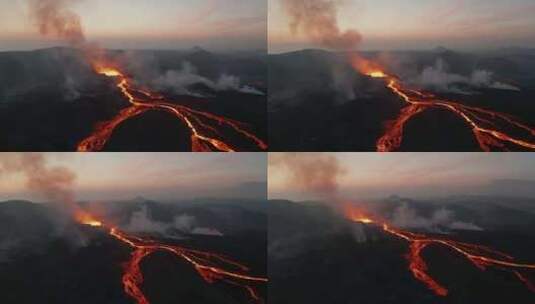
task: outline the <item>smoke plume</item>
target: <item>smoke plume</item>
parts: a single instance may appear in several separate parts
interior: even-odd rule
[[[8,253],[8,249],[14,249],[31,244],[28,248],[34,248],[38,251],[39,247],[33,243],[42,240],[47,240],[51,237],[60,237],[68,241],[70,245],[77,247],[87,245],[88,241],[86,236],[70,225],[72,216],[80,213],[80,208],[75,202],[73,187],[76,177],[72,171],[64,167],[50,167],[44,154],[40,153],[0,153],[0,182],[5,178],[11,178],[11,174],[22,175],[29,190],[38,196],[52,203],[57,203],[58,213],[52,212],[44,214],[26,214],[22,217],[10,214],[11,225],[23,227],[23,232],[13,231],[8,233],[14,240],[6,242],[0,240],[0,247],[7,246],[4,251]],[[34,231],[42,221],[50,224],[50,231]],[[32,219],[29,223],[28,216]],[[42,237],[36,238],[36,234]]]
[[[24,176],[28,189],[48,200],[61,203],[68,204],[74,203],[73,184],[76,178],[75,173],[64,167],[49,167],[43,154],[39,153],[5,153],[0,155],[0,178],[7,173],[19,173]]]
[[[345,173],[335,156],[321,153],[277,153],[269,155],[269,166],[282,168],[288,171],[290,175],[288,179],[289,184],[298,188],[304,190],[317,194],[323,197],[333,198],[337,194],[338,188],[338,178]]]
[[[82,26],[81,21],[79,16],[68,7],[78,0],[28,0],[30,15],[42,35],[48,36],[52,36],[66,40],[70,44],[75,46],[80,45],[85,42],[85,37]]]
[[[282,7],[290,18],[290,29],[293,34],[301,32],[305,34],[312,42],[324,47],[332,49],[352,49],[356,47],[362,39],[361,35],[357,31],[353,30],[341,31],[338,24],[337,16],[338,8],[340,1],[336,0],[281,0]]]

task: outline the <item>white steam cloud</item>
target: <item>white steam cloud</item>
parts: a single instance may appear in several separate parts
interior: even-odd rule
[[[170,70],[156,78],[153,82],[153,85],[157,88],[163,90],[172,90],[177,94],[184,95],[188,95],[200,97],[206,97],[203,93],[195,90],[194,86],[199,85],[203,85],[212,90],[217,91],[234,91],[247,94],[264,95],[261,91],[249,86],[242,86],[239,78],[231,75],[223,74],[215,81],[209,79],[198,74],[196,67],[186,61],[182,63],[182,68],[179,70]]]
[[[461,86],[467,86],[473,88],[489,88],[503,90],[519,91],[520,89],[514,86],[493,80],[493,73],[485,70],[474,70],[470,76],[466,76],[448,72],[448,66],[442,59],[438,59],[433,66],[429,66],[423,69],[420,75],[410,80],[409,83],[428,89],[440,92],[447,92],[463,94],[470,94],[473,93]]]
[[[165,234],[170,226],[167,224],[162,222],[154,221],[149,218],[148,210],[146,206],[143,206],[142,209],[133,213],[128,224],[124,229],[131,232],[137,232],[158,233]]]
[[[450,210],[443,208],[434,211],[430,217],[424,217],[420,215],[413,209],[409,207],[407,203],[404,203],[395,209],[392,215],[392,224],[397,227],[413,229],[421,229],[434,232],[444,232],[444,230],[465,230],[482,231],[482,228],[472,223],[468,223],[456,220],[454,213]]]
[[[143,206],[140,210],[133,213],[128,224],[123,228],[128,232],[156,233],[168,236],[176,237],[172,231],[177,230],[184,234],[217,236],[224,236],[221,232],[216,229],[207,227],[202,227],[198,226],[197,219],[193,216],[186,214],[179,215],[174,218],[173,222],[169,223],[153,220],[150,216],[147,206]]]

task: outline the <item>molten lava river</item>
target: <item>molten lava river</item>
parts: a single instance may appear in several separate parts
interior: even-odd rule
[[[150,110],[162,110],[170,113],[182,122],[191,131],[191,144],[193,152],[209,152],[213,151],[232,152],[239,150],[225,141],[218,129],[223,126],[231,129],[236,134],[253,143],[261,150],[267,150],[267,144],[251,132],[247,130],[245,124],[237,121],[206,112],[196,110],[167,100],[161,95],[147,90],[134,87],[129,79],[120,69],[107,64],[95,63],[94,68],[97,73],[115,79],[117,87],[131,106],[122,110],[111,120],[99,123],[93,133],[78,144],[77,151],[82,152],[88,152],[101,151],[105,146],[117,126],[129,119],[142,114]]]
[[[398,150],[403,140],[404,127],[407,122],[417,115],[429,109],[445,109],[455,114],[470,127],[477,142],[482,150],[487,152],[495,150],[509,150],[513,147],[516,149],[535,150],[535,129],[519,121],[509,115],[471,106],[467,106],[455,101],[444,100],[432,94],[405,86],[399,78],[388,73],[376,63],[359,57],[351,58],[353,67],[367,76],[385,80],[387,88],[407,104],[396,119],[388,125],[384,134],[376,143],[377,152],[389,152]]]
[[[125,263],[124,272],[122,278],[125,293],[131,297],[138,304],[150,304],[150,302],[142,291],[141,286],[144,280],[140,265],[145,258],[157,251],[162,251],[170,253],[191,265],[202,278],[208,284],[218,281],[240,287],[248,294],[252,302],[257,303],[264,303],[264,300],[257,293],[256,289],[257,285],[266,283],[269,279],[262,277],[248,275],[249,269],[240,263],[219,254],[172,245],[161,243],[153,239],[143,238],[129,234],[114,227],[109,227],[97,220],[86,214],[77,218],[82,224],[105,229],[113,237],[119,241],[131,247],[133,250],[129,261]]]
[[[424,284],[438,296],[447,296],[449,292],[447,288],[440,283],[428,273],[428,267],[426,262],[422,256],[422,251],[430,246],[440,246],[451,250],[461,256],[465,258],[481,271],[491,268],[509,272],[521,282],[531,291],[535,293],[535,284],[526,276],[526,272],[530,272],[535,270],[535,264],[522,263],[516,262],[514,257],[499,251],[481,245],[466,243],[448,239],[444,236],[430,236],[420,233],[415,233],[392,227],[387,223],[368,216],[361,212],[350,209],[347,213],[347,217],[352,221],[366,225],[371,225],[379,227],[382,231],[399,239],[408,242],[409,246],[409,251],[406,256],[409,264],[409,269],[415,278]]]

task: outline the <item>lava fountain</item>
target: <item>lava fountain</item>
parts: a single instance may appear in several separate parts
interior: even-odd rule
[[[400,78],[386,72],[379,64],[355,55],[351,60],[352,66],[361,73],[372,78],[384,79],[388,89],[407,104],[398,117],[387,125],[384,135],[376,143],[377,152],[389,152],[398,150],[403,142],[404,125],[418,114],[430,109],[444,109],[453,113],[466,122],[471,129],[477,142],[482,150],[488,152],[494,150],[509,150],[509,146],[530,150],[535,150],[535,129],[506,114],[466,105],[453,101],[441,99],[433,94],[410,88],[404,85]]]

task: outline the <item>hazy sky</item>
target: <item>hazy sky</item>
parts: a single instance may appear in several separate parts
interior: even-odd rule
[[[461,49],[498,48],[512,46],[535,47],[535,1],[531,0],[359,0],[341,0],[338,17],[339,25],[342,30],[353,28],[359,31],[364,39],[360,46],[361,49],[377,49],[381,50],[433,48],[439,46]],[[281,52],[315,46],[307,42],[304,36],[295,37],[290,34],[287,17],[281,8],[280,0],[269,0],[269,52]]]
[[[45,153],[47,164],[49,168],[61,166],[71,170],[77,175],[73,187],[78,200],[130,199],[139,196],[155,199],[167,200],[198,197],[233,198],[256,196],[261,195],[265,198],[266,184],[266,155],[261,153],[219,154],[186,153]],[[17,199],[43,200],[43,198],[28,190],[25,176],[19,173],[3,173],[0,167],[0,200]],[[0,152],[0,158],[9,156]]]
[[[237,49],[266,48],[267,22],[267,5],[266,0],[109,0],[70,0],[64,2],[73,2],[72,9],[80,15],[88,40],[101,42],[105,47],[141,49],[146,48],[163,48],[170,49],[191,47],[197,45],[211,49]],[[56,45],[60,42],[53,39],[40,37],[37,32],[28,13],[28,0],[0,0],[0,50],[27,49]]]
[[[528,196],[535,196],[535,154],[531,153],[395,153],[391,154],[373,153],[340,153],[331,155],[337,160],[342,173],[338,175],[338,195],[344,198],[358,199],[363,198],[384,198],[394,194],[409,197],[439,197],[458,194],[494,194]],[[270,155],[269,175],[268,184],[270,199],[284,198],[301,200],[308,199],[318,199],[314,191],[297,186],[287,167],[275,165],[271,163],[273,155]],[[315,175],[309,171],[308,176]]]

